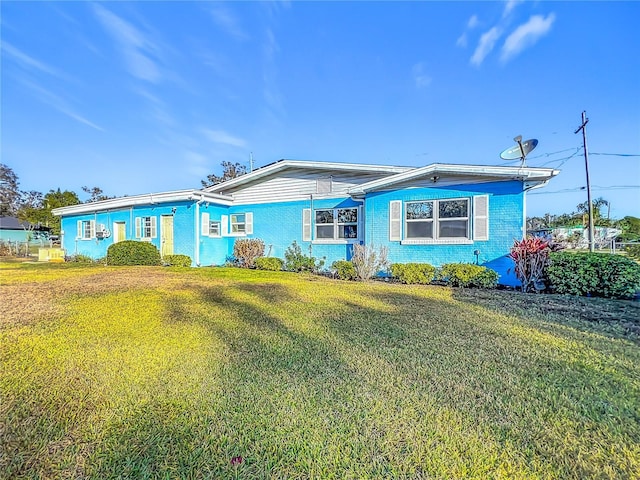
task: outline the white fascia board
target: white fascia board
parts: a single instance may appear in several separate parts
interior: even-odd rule
[[[143,205],[150,205],[192,200],[199,201],[203,201],[228,206],[233,204],[232,198],[223,195],[208,193],[198,190],[183,190],[140,195],[115,198],[96,202],[80,204],[53,209],[52,213],[57,216],[69,215],[87,213],[91,213]]]
[[[415,169],[412,167],[408,167],[381,165],[346,163],[297,160],[281,160],[260,168],[250,173],[235,178],[203,189],[203,191],[208,192],[224,191],[253,181],[260,178],[267,176],[279,171],[291,168],[296,168],[312,170],[345,171],[375,173],[386,173],[391,175],[400,173]]]
[[[559,174],[559,170],[546,168],[528,167],[509,167],[493,166],[471,165],[447,164],[432,164],[427,166],[414,169],[381,179],[369,182],[351,189],[350,194],[360,194],[391,186],[403,182],[424,177],[430,175],[442,174],[459,175],[475,175],[481,177],[495,177],[499,178],[546,182],[551,178]]]

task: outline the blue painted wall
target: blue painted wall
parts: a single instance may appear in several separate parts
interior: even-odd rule
[[[432,188],[417,188],[398,191],[378,192],[367,195],[365,208],[366,216],[366,243],[375,246],[387,246],[389,250],[389,259],[391,263],[425,262],[437,266],[450,262],[472,263],[476,261],[475,250],[479,250],[479,264],[491,262],[504,257],[508,253],[514,239],[523,237],[523,194],[521,182],[514,181]],[[410,245],[389,241],[389,202],[393,200],[409,201],[454,198],[471,198],[477,195],[489,195],[489,241],[474,241],[470,244],[444,244]],[[503,263],[493,264],[503,270],[497,272],[506,278],[507,273]]]
[[[94,213],[67,216],[63,217],[61,222],[62,238],[62,246],[68,255],[82,254],[95,258],[100,258],[106,256],[108,247],[115,242],[114,222],[125,222],[126,240],[140,240],[135,237],[135,217],[155,216],[157,224],[157,236],[149,241],[160,250],[161,244],[161,215],[172,215],[174,219],[174,252],[189,255],[193,260],[194,256],[194,230],[195,208],[192,202],[178,202],[180,203],[144,206]],[[111,236],[103,239],[77,239],[77,222],[94,220],[97,226],[103,223],[111,232]],[[171,211],[175,207],[175,212]]]
[[[161,215],[174,215],[174,253],[189,255],[195,264],[199,254],[199,265],[222,265],[233,252],[233,246],[236,238],[259,238],[265,242],[265,255],[284,258],[285,252],[294,240],[300,245],[303,252],[325,260],[325,266],[329,267],[335,260],[350,259],[352,254],[352,243],[360,241],[370,245],[388,247],[390,263],[426,262],[436,266],[452,262],[472,263],[476,261],[474,251],[480,250],[479,262],[490,266],[502,274],[501,283],[517,285],[515,277],[506,272],[512,265],[505,257],[514,239],[523,237],[523,195],[521,182],[514,181],[432,188],[413,188],[400,191],[376,192],[367,195],[364,201],[364,218],[360,222],[360,240],[341,242],[303,241],[303,210],[360,207],[363,203],[355,201],[349,197],[316,199],[268,204],[238,205],[230,207],[205,203],[197,205],[194,201],[148,206],[142,206],[93,214],[67,216],[62,219],[63,245],[69,256],[76,253],[98,258],[103,257],[114,240],[113,222],[126,222],[127,240],[135,240],[135,217],[156,216],[158,233],[151,241],[159,250],[161,239]],[[489,195],[489,241],[474,241],[470,244],[444,244],[410,245],[389,241],[389,202],[393,200],[407,201],[456,198],[472,198],[477,195]],[[221,221],[224,214],[253,213],[253,233],[248,235],[212,237],[202,234],[203,213],[207,213],[210,221]],[[105,224],[113,233],[108,239],[76,240],[77,220],[95,220],[96,224]]]

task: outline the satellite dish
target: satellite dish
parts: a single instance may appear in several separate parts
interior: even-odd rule
[[[518,144],[505,150],[500,154],[500,157],[505,160],[512,160],[521,159],[523,166],[525,161],[526,157],[531,151],[535,149],[538,144],[538,139],[530,139],[523,142],[522,140],[522,136],[518,136],[513,139]]]

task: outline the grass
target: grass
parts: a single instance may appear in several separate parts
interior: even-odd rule
[[[347,283],[313,276],[220,268],[188,269],[16,264],[0,264],[0,345],[0,478],[490,478],[631,478],[640,476],[640,335],[637,327],[640,308],[631,302],[371,283]]]

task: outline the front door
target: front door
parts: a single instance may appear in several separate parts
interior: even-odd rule
[[[114,243],[120,242],[125,240],[126,238],[126,227],[125,222],[114,222],[114,233],[113,231],[114,239]]]
[[[162,257],[169,255],[173,255],[174,251],[173,221],[173,215],[161,215],[161,253]]]

